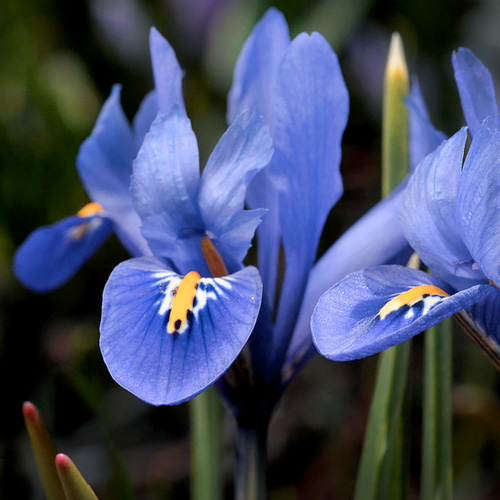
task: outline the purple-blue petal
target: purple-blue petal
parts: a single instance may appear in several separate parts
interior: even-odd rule
[[[274,182],[279,188],[279,218],[283,247],[287,266],[282,289],[277,319],[278,338],[289,334],[294,325],[310,269],[316,257],[317,246],[327,214],[341,195],[343,190],[340,172],[341,150],[341,140],[346,125],[349,108],[349,98],[336,55],[324,38],[316,32],[310,35],[302,33],[293,40],[284,57],[279,71],[276,106],[275,152],[271,167]]]
[[[474,54],[469,49],[461,48],[452,54],[452,61],[463,110],[471,135],[474,136],[478,131],[481,124],[485,119],[489,119],[492,127],[499,128],[500,122],[494,82],[488,70]]]
[[[272,7],[256,25],[243,47],[236,63],[232,86],[228,96],[228,123],[233,122],[241,112],[256,108],[270,128],[272,136],[275,124],[275,97],[279,66],[290,43],[289,30],[283,14]],[[248,187],[246,197],[247,205],[253,209],[265,208],[268,212],[257,229],[259,242],[258,253],[258,263],[269,303],[274,306],[274,297],[277,278],[280,243],[278,206],[278,192],[271,179],[270,169],[266,168],[257,175]]]
[[[46,292],[56,288],[68,281],[95,252],[108,237],[112,229],[111,221],[101,215],[95,215],[83,218],[78,216],[69,217],[49,226],[42,227],[33,232],[18,249],[14,259],[14,271],[19,280],[27,287],[38,292]]]
[[[461,237],[457,219],[457,197],[467,132],[464,128],[445,142],[419,164],[410,179],[402,198],[401,209],[401,222],[406,238],[425,264],[430,268],[433,274],[451,284],[457,289],[464,288],[476,283],[478,279],[485,278],[470,266],[463,265],[471,261],[471,255]]]
[[[461,235],[473,258],[487,277],[496,283],[500,284],[500,206],[499,202],[500,190],[500,133],[498,129],[491,129],[486,125],[482,125],[474,136],[462,170],[457,198],[457,209]]]
[[[436,149],[446,138],[445,134],[434,127],[431,122],[429,116],[423,97],[421,93],[420,86],[417,79],[413,79],[410,94],[406,101],[409,112],[409,131],[410,137],[409,141],[410,157],[410,166],[412,170],[430,153]]]
[[[199,196],[199,206],[207,233],[215,237],[226,254],[241,263],[249,248],[256,229],[265,210],[245,211],[244,206],[246,188],[256,174],[268,164],[273,152],[271,139],[268,128],[255,111],[253,113],[245,112],[237,117],[219,141],[209,159],[201,177]]]
[[[314,311],[311,321],[313,340],[320,354],[334,361],[345,361],[362,358],[376,353],[403,342],[461,310],[471,306],[489,295],[494,287],[490,285],[477,285],[449,296],[439,293],[428,293],[430,289],[426,287],[423,295],[409,303],[401,304],[388,312],[383,310],[384,306],[403,293],[415,287],[426,285],[431,285],[447,293],[451,293],[450,289],[440,281],[421,271],[411,269],[401,266],[382,266],[351,274],[327,291],[320,299]]]
[[[173,106],[177,106],[181,113],[185,114],[184,102],[182,92],[182,81],[183,73],[177,60],[174,50],[168,42],[155,28],[151,28],[150,33],[150,47],[156,93],[159,111],[163,113],[169,113]]]
[[[153,254],[159,257],[173,260],[180,272],[185,273],[195,269],[205,275],[206,266],[201,251],[200,238],[205,232],[198,206],[199,176],[199,163],[197,142],[189,120],[181,109],[174,107],[171,113],[167,115],[159,113],[146,136],[134,164],[134,174],[132,179],[131,188],[135,203],[135,207],[142,220],[142,233],[148,242]]]
[[[500,352],[500,324],[499,320],[500,302],[500,292],[497,288],[492,286],[491,292],[479,302],[469,307],[466,311],[479,329],[478,332],[490,341],[490,345],[498,352]]]
[[[262,287],[258,271],[250,266],[228,277],[212,279],[204,278],[199,282],[187,330],[180,333],[168,333],[167,328],[174,293],[182,278],[166,268],[160,260],[151,257],[129,260],[119,265],[112,273],[104,291],[100,346],[104,359],[113,378],[126,389],[150,404],[159,405],[177,404],[192,398],[212,384],[228,369],[246,343],[254,326],[260,306]]]
[[[132,255],[141,255],[150,253],[146,243],[140,232],[140,220],[134,209],[129,190],[133,159],[137,153],[131,127],[120,105],[120,86],[114,86],[110,96],[103,106],[91,135],[83,142],[77,157],[77,167],[83,183],[91,199],[101,204],[109,218],[115,223],[118,234],[122,242]]]
[[[228,96],[228,122],[232,123],[241,112],[257,108],[267,125],[274,131],[274,96],[279,66],[290,41],[287,23],[282,13],[271,7],[266,13],[253,30],[243,47],[236,63],[232,86]]]
[[[401,185],[386,198],[382,200],[340,237],[311,269],[299,316],[289,348],[287,358],[290,363],[299,353],[307,351],[312,342],[310,331],[310,319],[315,306],[323,293],[340,280],[350,273],[383,264],[406,264],[413,252],[404,236],[402,228],[398,221],[399,205],[405,185]]]
[[[138,152],[141,146],[145,136],[158,113],[158,103],[156,91],[151,91],[143,99],[133,121],[133,126],[135,142],[135,150]]]

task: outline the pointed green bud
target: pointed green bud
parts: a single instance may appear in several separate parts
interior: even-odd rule
[[[98,498],[83,477],[73,462],[67,455],[60,453],[55,457],[55,465],[65,492],[67,500],[98,500]]]
[[[382,195],[387,196],[407,175],[409,168],[408,137],[408,114],[405,99],[409,93],[409,79],[402,41],[399,33],[394,33],[391,40],[385,75],[382,135]]]
[[[42,420],[36,407],[30,402],[23,403],[23,413],[37,467],[43,486],[46,496],[48,500],[67,500],[58,475],[54,462],[57,452],[56,448]]]

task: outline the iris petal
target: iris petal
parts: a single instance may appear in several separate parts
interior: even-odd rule
[[[255,27],[244,45],[236,64],[232,86],[228,96],[228,123],[234,121],[239,114],[248,109],[256,108],[269,128],[272,136],[275,124],[275,95],[279,67],[285,52],[290,43],[289,30],[283,14],[272,7],[266,13],[262,19]],[[273,185],[270,172],[271,166],[258,173],[247,189],[246,202],[251,209],[266,208],[268,212],[257,229],[259,242],[258,253],[258,262],[269,304],[274,306],[274,296],[277,279],[280,238],[277,187]]]
[[[280,225],[287,268],[282,288],[277,319],[278,338],[290,334],[297,316],[310,269],[316,257],[317,246],[325,220],[330,210],[342,194],[343,188],[340,174],[341,140],[347,120],[349,104],[348,95],[336,55],[323,37],[316,32],[311,35],[301,34],[295,38],[287,51],[280,67],[276,107],[275,153],[272,164],[274,180],[279,189],[279,204]],[[288,343],[281,339],[278,344]]]
[[[150,254],[147,244],[140,231],[140,220],[134,209],[132,199],[129,192],[130,180],[132,172],[132,163],[136,153],[132,131],[120,104],[120,86],[114,86],[111,95],[104,104],[92,133],[84,142],[79,151],[77,159],[77,165],[80,176],[85,187],[91,198],[101,204],[110,218],[115,222],[115,228],[123,244],[134,255]]]
[[[173,106],[177,106],[181,113],[185,114],[184,103],[182,93],[182,79],[183,73],[177,60],[174,50],[164,37],[154,28],[150,29],[150,49],[159,111],[165,113],[169,113]]]
[[[111,221],[99,214],[86,217],[72,216],[52,225],[39,228],[30,235],[19,248],[14,258],[14,270],[21,282],[34,291],[45,292],[61,286],[74,275],[91,255],[97,250],[110,234],[112,227]]]
[[[444,293],[451,292],[446,285],[425,273],[400,266],[381,266],[351,274],[331,288],[321,297],[312,316],[311,325],[314,343],[321,354],[330,359],[338,361],[344,361],[362,358],[376,353],[401,343],[463,309],[469,307],[490,294],[494,288],[490,285],[477,285],[449,296]],[[412,289],[416,289],[408,295],[402,295]]]
[[[241,112],[257,108],[265,121],[270,127],[271,131],[274,130],[274,95],[279,66],[290,41],[287,23],[282,13],[271,7],[266,13],[262,19],[254,28],[251,34],[245,43],[238,58],[234,73],[233,83],[228,96],[228,122],[232,123]]]
[[[348,274],[363,269],[382,264],[407,264],[413,250],[409,246],[404,236],[402,227],[397,221],[401,196],[405,185],[401,185],[386,198],[382,200],[340,237],[320,259],[311,270],[299,317],[297,321],[287,357],[290,362],[301,352],[310,347],[312,343],[310,332],[310,319],[315,306],[322,294],[337,282]]]
[[[484,276],[474,270],[472,266],[467,267],[461,264],[471,261],[471,254],[461,238],[457,218],[457,195],[467,133],[466,129],[462,129],[433,152],[420,163],[411,177],[402,198],[401,209],[401,224],[408,241],[423,261],[432,271],[434,275],[446,281],[458,289],[473,285]]]
[[[152,251],[157,256],[174,261],[180,272],[186,273],[194,269],[203,274],[208,272],[201,252],[200,239],[204,232],[204,227],[198,207],[199,173],[198,146],[190,122],[181,109],[174,107],[170,114],[159,113],[145,138],[134,165],[134,174],[132,179],[131,188],[135,203],[135,207],[142,220],[142,233],[147,240]]]
[[[182,277],[165,268],[162,262],[154,258],[140,258],[127,261],[115,268],[104,290],[101,329],[101,351],[112,376],[118,383],[141,399],[155,405],[180,403],[193,397],[217,380],[233,362],[247,341],[255,323],[260,306],[262,287],[258,271],[252,267],[248,267],[232,275],[216,279],[200,278],[187,320],[189,324],[184,328],[179,324],[179,333],[168,333],[168,324],[170,311]]]
[[[473,320],[478,329],[479,335],[481,335],[488,339],[498,354],[500,353],[500,323],[498,320],[498,311],[500,311],[500,292],[492,286],[493,290],[492,293],[476,304],[467,309],[467,312]]]
[[[272,154],[272,141],[267,128],[254,110],[252,114],[244,112],[233,122],[217,144],[208,161],[201,178],[199,197],[199,205],[207,232],[216,236],[225,253],[224,257],[227,261],[230,257],[241,263],[247,252],[264,210],[245,211],[244,206],[246,188],[255,175],[268,164]]]
[[[142,101],[133,121],[133,127],[135,139],[135,150],[139,151],[145,136],[148,131],[158,112],[158,108],[157,95],[155,91],[152,91],[146,95]]]
[[[492,127],[499,128],[500,123],[494,82],[488,70],[470,50],[461,48],[452,54],[452,60],[457,84],[464,114],[472,136],[476,134],[481,124],[485,119],[489,118]]]
[[[406,100],[409,112],[409,122],[410,138],[409,142],[410,152],[410,165],[413,170],[423,158],[433,151],[446,139],[446,135],[440,131],[434,128],[429,118],[428,112],[418,82],[415,78],[412,83],[410,96]]]
[[[500,209],[499,201],[500,189],[500,132],[483,125],[478,130],[472,141],[462,172],[457,199],[458,218],[460,225],[460,233],[472,256],[479,265],[488,278],[498,284],[500,283]]]

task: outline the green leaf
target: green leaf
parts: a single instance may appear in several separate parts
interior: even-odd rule
[[[57,450],[37,409],[30,401],[23,404],[23,413],[38,471],[48,500],[67,500],[55,466],[55,458],[57,454]]]
[[[409,79],[402,42],[399,34],[394,32],[391,41],[385,75],[382,132],[382,195],[386,196],[401,183],[407,174],[409,169],[408,136],[408,112],[404,101],[409,92]]]
[[[93,491],[70,458],[66,455],[62,454],[58,454],[56,457],[55,462],[58,474],[66,496],[66,500],[98,500],[98,498]]]
[[[425,369],[424,392],[424,417],[421,492],[421,498],[436,500],[452,500],[452,461],[451,454],[452,420],[452,326],[451,319],[447,319],[429,330],[425,335]]]
[[[383,352],[380,357],[374,393],[368,421],[360,466],[358,473],[354,500],[367,500],[376,499],[385,500],[405,498],[404,492],[405,488],[403,484],[404,472],[401,467],[402,462],[403,434],[401,417],[403,406],[411,347],[411,343],[407,342]]]

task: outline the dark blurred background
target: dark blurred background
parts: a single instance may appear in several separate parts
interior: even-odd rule
[[[153,408],[118,387],[108,376],[97,345],[102,289],[112,268],[128,256],[115,239],[111,239],[65,287],[45,295],[35,295],[17,282],[12,272],[12,256],[30,231],[74,213],[87,202],[74,165],[79,146],[90,133],[101,105],[115,82],[123,84],[122,103],[130,118],[152,85],[148,40],[149,26],[154,25],[170,40],[185,71],[184,85],[187,108],[199,141],[203,161],[225,129],[225,105],[235,59],[252,26],[272,4],[284,12],[293,36],[302,31],[321,31],[338,53],[351,98],[351,113],[343,144],[344,196],[332,212],[321,245],[321,252],[379,199],[382,80],[390,33],[401,32],[411,73],[418,75],[434,124],[450,135],[464,123],[451,69],[451,52],[461,45],[471,48],[500,82],[500,3],[495,0],[472,1],[458,0],[280,0],[273,3],[244,0],[99,0],[66,2],[59,0],[2,0],[0,4],[0,380],[3,384],[0,418],[0,497],[7,499],[43,499],[22,419],[21,404],[31,399],[39,408],[60,449],[71,456],[101,498],[150,500],[189,498],[188,406]],[[351,499],[377,358],[345,364],[331,363],[317,356],[291,384],[275,414],[270,433],[269,487],[271,500]],[[456,331],[454,346],[454,463],[455,499],[500,499],[500,408],[497,373],[461,331]],[[409,397],[412,497],[418,498],[421,422],[422,338],[414,341]],[[226,498],[231,498],[233,425],[230,415],[225,417],[225,449]]]

